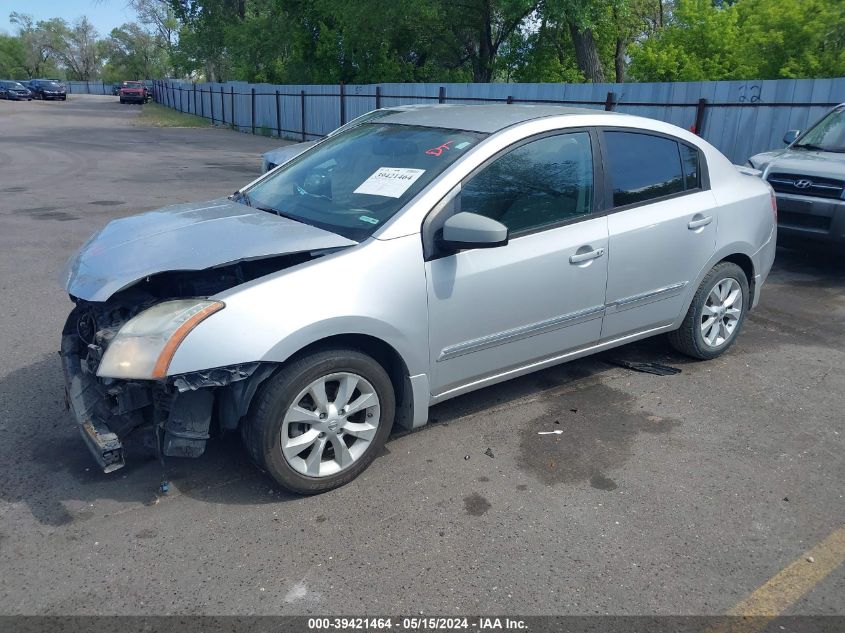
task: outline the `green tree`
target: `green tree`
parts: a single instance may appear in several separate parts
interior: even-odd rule
[[[101,52],[107,60],[102,76],[104,80],[113,82],[125,79],[143,79],[163,76],[167,70],[166,50],[157,36],[144,29],[138,23],[129,23],[113,29],[108,38],[102,42]]]
[[[711,0],[677,0],[667,26],[648,38],[632,45],[629,52],[631,59],[629,74],[633,79],[640,81],[695,81],[745,78],[754,74],[753,64],[742,52],[743,34],[739,25],[739,16],[735,6],[720,8],[712,4]]]
[[[735,4],[739,27],[742,33],[742,54],[753,60],[755,78],[837,77],[845,75],[845,0],[744,0]]]
[[[0,34],[0,76],[12,78],[22,78],[28,75],[25,67],[26,51],[22,40],[18,37]]]
[[[53,56],[64,68],[69,79],[73,79],[86,81],[98,78],[102,63],[98,33],[88,18],[83,16],[70,25],[64,19],[56,18],[38,23],[39,28],[44,30],[48,35],[48,46]]]
[[[42,27],[42,23],[35,23],[32,17],[24,13],[12,12],[10,16],[10,22],[17,26],[18,32],[17,36],[23,50],[23,56],[21,62],[23,70],[27,77],[32,78],[55,74],[57,69],[56,64],[50,43],[50,34]]]

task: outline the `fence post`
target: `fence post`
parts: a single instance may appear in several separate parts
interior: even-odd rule
[[[512,95],[508,95],[506,102],[508,104],[512,104],[513,102],[513,97]]]
[[[345,102],[345,86],[344,82],[340,82],[339,90],[340,98],[340,125],[344,125],[346,123]]]
[[[236,127],[236,120],[235,101],[234,97],[235,95],[234,90],[234,86],[231,86],[230,102],[231,112],[232,125],[232,129],[237,129],[239,132],[239,126]]]
[[[277,136],[281,139],[281,116],[280,99],[279,90],[275,90],[276,119]]]
[[[220,88],[221,88],[220,92],[221,98],[221,121],[223,125],[226,125],[225,116],[224,90],[223,86],[221,84]]]
[[[376,100],[376,109],[380,109],[381,107],[381,91],[380,86],[376,86],[375,98]]]
[[[251,90],[251,132],[254,136],[255,132],[255,90],[254,86]]]
[[[608,91],[605,103],[605,111],[613,111],[615,104],[615,93]]]
[[[197,98],[196,83],[192,81],[193,97],[193,114],[197,115]]]
[[[210,104],[210,108],[211,124],[213,125],[215,124],[214,103],[213,86],[209,85]]]
[[[700,98],[697,105],[695,123],[693,132],[698,135],[701,136],[703,132],[704,119],[707,101],[705,98]]]
[[[87,79],[86,82],[86,92],[87,94],[91,94],[90,89],[90,83]]]
[[[179,89],[180,98],[179,101],[179,110],[180,112],[184,112],[183,90],[183,88],[180,84]]]
[[[443,103],[445,103],[446,97],[445,91],[445,87],[441,86],[439,90],[438,102],[442,104]]]
[[[204,111],[204,102],[203,91],[201,87],[200,89],[200,111],[202,118],[205,118]]]
[[[301,106],[301,128],[302,142],[306,141],[306,122],[305,107],[306,95],[304,90],[300,90]]]
[[[101,81],[101,94],[103,95],[107,94],[105,92],[105,85],[104,81]]]

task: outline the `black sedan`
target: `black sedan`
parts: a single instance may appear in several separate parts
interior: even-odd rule
[[[67,93],[65,87],[61,84],[51,80],[36,79],[29,82],[29,87],[32,93],[34,99],[40,99],[49,100],[47,99],[63,100],[67,100]]]
[[[32,93],[27,88],[17,81],[4,80],[0,82],[0,98],[12,100],[32,100]]]

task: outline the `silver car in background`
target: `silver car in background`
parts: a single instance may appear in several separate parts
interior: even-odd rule
[[[426,424],[430,405],[507,379],[663,332],[678,350],[697,359],[713,359],[734,344],[748,311],[756,305],[774,258],[776,237],[773,192],[764,181],[737,168],[703,139],[669,124],[625,115],[570,108],[503,105],[432,107],[394,113],[334,135],[226,199],[177,206],[113,221],[91,238],[69,262],[62,281],[75,306],[63,331],[61,350],[69,402],[92,453],[106,472],[123,466],[123,440],[143,433],[154,434],[157,450],[168,456],[199,456],[210,436],[238,430],[253,461],[281,485],[298,493],[317,493],[345,484],[362,472],[379,452],[395,423],[411,429]]]
[[[763,172],[763,176],[773,187],[777,196],[779,229],[784,237],[798,237],[832,245],[845,245],[845,104],[840,104],[803,134],[798,130],[789,130],[783,139],[788,148],[757,154],[749,159],[749,165]]]

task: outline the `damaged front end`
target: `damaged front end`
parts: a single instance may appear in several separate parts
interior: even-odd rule
[[[184,337],[203,320],[226,307],[224,303],[209,298],[227,290],[357,244],[346,237],[223,198],[206,203],[180,205],[112,221],[93,236],[69,261],[62,274],[62,284],[75,305],[62,331],[61,352],[68,406],[72,409],[87,444],[105,473],[124,466],[124,442],[135,437],[162,455],[197,457],[202,454],[212,432],[236,429],[258,385],[273,372],[275,365],[255,362],[179,375],[168,375],[169,363]]]
[[[111,472],[125,465],[124,446],[127,440],[155,449],[161,456],[200,457],[213,433],[236,429],[260,383],[274,371],[275,364],[255,362],[155,378],[114,377],[99,375],[104,358],[126,324],[152,308],[188,298],[206,297],[265,275],[309,260],[319,254],[299,253],[235,264],[210,270],[169,272],[151,276],[104,301],[89,301],[73,297],[75,305],[63,329],[60,352],[65,380],[66,400],[75,417],[87,446],[104,472]],[[111,362],[112,376],[120,369]],[[190,301],[213,303],[201,298]]]
[[[61,354],[68,407],[72,410],[86,444],[102,470],[107,473],[125,466],[124,442],[134,440],[139,445],[155,448],[162,456],[199,457],[205,450],[207,441],[213,433],[236,429],[241,418],[247,413],[250,401],[260,383],[274,371],[274,364],[251,363],[168,377],[160,380],[117,379],[97,376],[100,362],[116,332],[138,309],[79,301],[67,321],[62,333]]]

